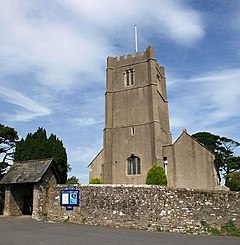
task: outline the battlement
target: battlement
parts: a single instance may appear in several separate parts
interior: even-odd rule
[[[149,59],[156,59],[154,55],[154,47],[152,46],[148,46],[148,47],[144,52],[142,55],[140,52],[137,52],[135,56],[131,55],[133,54],[128,54],[126,58],[124,55],[119,57],[110,57],[110,55],[107,59],[107,66],[108,68],[112,67],[116,67],[121,66],[128,65],[148,60]]]

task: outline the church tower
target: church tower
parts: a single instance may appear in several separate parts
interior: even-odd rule
[[[107,62],[106,80],[105,107],[104,147],[88,166],[89,170],[89,179],[99,178],[103,180],[104,184],[144,184],[149,170],[155,164],[162,166],[165,170],[168,182],[168,187],[175,188],[190,188],[212,190],[219,184],[217,172],[214,163],[215,156],[206,148],[184,130],[173,144],[169,124],[168,103],[164,68],[158,64],[154,54],[153,46],[149,46],[142,55],[138,51],[134,57],[130,54],[126,57],[122,56],[118,58],[114,57],[108,57]]]
[[[130,53],[126,58],[122,55],[120,58],[108,57],[107,62],[105,105],[105,111],[104,147],[102,153],[102,176],[104,183],[125,184],[141,184],[145,182],[147,173],[153,164],[163,166],[162,146],[171,144],[172,140],[169,124],[168,103],[164,68],[158,64],[154,54],[153,46],[149,46],[142,55],[138,51],[134,57]]]

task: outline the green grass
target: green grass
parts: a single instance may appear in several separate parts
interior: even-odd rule
[[[229,236],[236,236],[240,237],[240,228],[236,227],[234,223],[232,222],[234,221],[229,221],[228,223],[221,227],[221,231],[222,230]]]
[[[225,224],[226,225],[221,226],[221,229],[218,229],[211,226],[205,221],[202,221],[201,223],[204,228],[213,235],[216,236],[233,236],[240,237],[240,228],[235,225],[233,221],[230,221]]]
[[[162,232],[162,228],[159,226],[157,226],[156,229],[157,232]]]

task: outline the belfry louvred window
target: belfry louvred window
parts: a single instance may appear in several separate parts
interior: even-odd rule
[[[127,161],[128,165],[128,175],[132,175],[141,174],[141,167],[140,158],[136,156],[133,156],[129,157]]]
[[[124,82],[125,86],[133,86],[135,83],[135,70],[133,69],[128,69],[130,70],[126,70],[123,75],[124,75]]]

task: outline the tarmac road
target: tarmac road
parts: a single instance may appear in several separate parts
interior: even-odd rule
[[[39,244],[44,245],[87,245],[104,245],[108,244],[125,245],[152,245],[156,244],[161,245],[215,245],[240,245],[240,239],[232,237],[218,237],[208,236],[186,235],[168,233],[164,233],[144,231],[123,229],[116,229],[105,227],[82,225],[66,223],[53,223],[45,221],[37,221],[33,220],[29,217],[24,216],[20,217],[4,217],[0,216],[0,245],[35,245]]]

